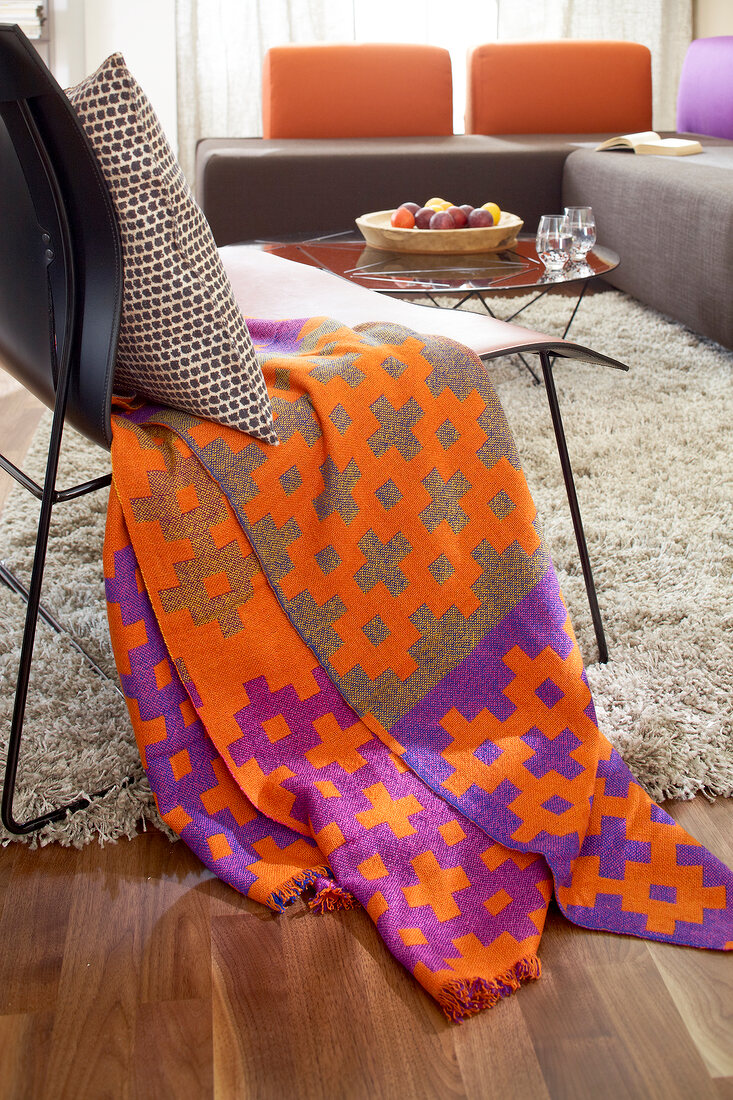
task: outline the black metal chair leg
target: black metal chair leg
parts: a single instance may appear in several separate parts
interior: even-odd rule
[[[115,787],[125,788],[134,781],[134,776],[127,776],[118,783],[95,792],[89,798],[83,797],[39,816],[23,822],[16,821],[13,814],[13,804],[24,720],[37,618],[41,618],[58,633],[63,634],[98,674],[110,680],[89,654],[68,633],[58,621],[39,603],[36,618],[30,618],[32,612],[31,593],[4,564],[0,561],[0,580],[28,604],[11,730],[9,740],[5,775],[2,797],[2,822],[7,830],[16,835],[23,835],[36,831],[51,822],[63,819],[66,815],[87,807],[95,800],[108,793]],[[122,694],[115,684],[115,690]]]
[[[0,811],[0,817],[5,828],[14,835],[26,835],[91,804],[93,800],[113,790],[111,786],[25,821],[15,820],[13,806],[19,757],[38,618],[42,618],[57,630],[63,630],[60,625],[40,604],[40,600],[52,512],[56,501],[109,484],[108,477],[97,479],[68,493],[58,493],[55,488],[65,408],[66,372],[63,366],[59,397],[52,427],[44,481],[33,566],[29,589],[25,588],[4,565],[0,564],[0,579],[27,602],[27,607],[7,756]],[[95,662],[77,645],[92,667],[102,674]],[[128,786],[133,780],[128,775],[119,786]]]
[[[546,351],[540,351],[540,358],[557,446],[561,464],[588,599],[599,652],[599,661],[605,664],[608,660],[608,651],[582,521],[557,397],[552,369],[552,356]]]
[[[17,822],[13,815],[13,804],[20,748],[21,744],[31,664],[31,659],[25,660],[21,654],[15,706],[11,728],[2,798],[2,822],[7,830],[16,835],[23,835],[36,831],[51,822],[63,819],[66,815],[87,807],[116,787],[123,790],[136,780],[134,776],[127,776],[118,783],[96,791],[89,798],[83,797],[25,822]],[[32,659],[33,638],[26,643],[26,636],[35,635],[36,620],[27,620],[31,610],[31,593],[4,564],[0,561],[0,581],[29,604],[23,640],[23,648],[29,646]],[[86,651],[40,603],[37,617],[41,618],[58,633],[63,634],[94,670],[109,681],[109,678]],[[114,685],[117,692],[122,696],[122,692]]]

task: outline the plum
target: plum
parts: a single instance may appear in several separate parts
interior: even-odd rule
[[[456,224],[452,216],[448,210],[440,211],[434,213],[430,221],[429,228],[432,230],[441,230],[454,229]]]
[[[424,207],[419,209],[415,215],[415,226],[419,229],[428,229],[430,226],[430,222],[435,212],[432,208]]]
[[[447,211],[453,218],[456,228],[462,228],[466,226],[468,222],[468,216],[465,210],[460,207],[452,206]]]
[[[485,228],[494,226],[494,220],[492,214],[488,211],[482,208],[478,208],[473,210],[468,216],[468,225],[472,228]]]
[[[420,204],[413,202],[407,202],[400,204],[400,207],[409,210],[414,216],[421,208]]]
[[[474,209],[474,207],[469,204],[462,204],[459,208],[465,213],[467,218],[471,214]]]

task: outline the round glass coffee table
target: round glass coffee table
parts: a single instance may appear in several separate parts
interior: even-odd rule
[[[532,298],[504,320],[510,321],[555,287],[561,286],[577,288],[577,297],[562,335],[566,337],[586,289],[591,281],[613,270],[619,263],[619,256],[609,249],[597,246],[589,253],[585,262],[569,264],[560,271],[547,272],[536,254],[534,238],[521,236],[511,248],[497,252],[473,254],[413,254],[382,251],[369,246],[355,230],[341,233],[280,241],[257,241],[257,245],[262,249],[288,259],[318,267],[369,289],[392,296],[426,298],[437,306],[459,309],[470,299],[478,299],[490,315],[495,316],[487,300],[492,295],[523,290],[532,293]]]

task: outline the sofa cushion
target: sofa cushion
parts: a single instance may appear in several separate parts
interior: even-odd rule
[[[605,40],[593,41],[564,39],[559,41],[498,42],[476,46],[468,56],[466,126],[467,133],[496,135],[508,133],[547,134],[607,132],[611,135],[650,130],[652,126],[652,93],[651,56],[648,47],[632,42]]]
[[[123,57],[117,53],[106,60],[95,73],[67,93],[89,137],[109,187],[118,216],[123,249],[124,295],[115,377],[115,388],[136,392],[154,400],[237,428],[271,442],[276,442],[269,397],[244,318],[235,301],[208,225],[193,197],[147,98],[127,69]]]
[[[293,43],[268,49],[263,62],[262,97],[263,133],[266,138],[340,138],[418,135],[445,135],[453,133],[451,57],[446,48],[424,44],[392,43]]]

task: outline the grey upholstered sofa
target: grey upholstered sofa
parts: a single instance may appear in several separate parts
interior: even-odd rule
[[[590,204],[595,210],[600,242],[618,252],[622,263],[608,278],[613,285],[731,349],[733,343],[733,141],[702,136],[703,153],[688,157],[653,157],[622,153],[596,153],[593,148],[605,135],[505,135],[493,137],[474,134],[439,137],[334,139],[207,139],[198,143],[196,163],[197,197],[220,245],[304,233],[321,233],[352,228],[356,216],[369,211],[394,207],[405,201],[423,202],[437,194],[459,203],[492,201],[524,218],[524,231],[533,233],[540,214],[560,211],[565,204]]]
[[[562,182],[563,202],[568,205],[587,204],[594,208],[600,240],[622,257],[619,267],[607,276],[608,282],[713,340],[733,349],[733,141],[697,135],[704,153],[685,157],[643,156],[621,153],[596,153],[586,148],[574,150],[565,161]]]

